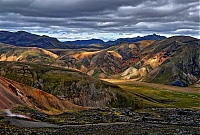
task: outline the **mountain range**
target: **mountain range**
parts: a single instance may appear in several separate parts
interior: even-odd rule
[[[72,43],[78,43],[74,46],[86,45],[86,48],[72,49],[65,49],[57,48],[49,49],[33,47],[27,47],[32,45],[27,42],[26,47],[17,46],[7,44],[3,43],[0,44],[0,61],[18,61],[23,62],[43,64],[67,68],[74,69],[87,74],[94,77],[99,78],[110,78],[133,79],[140,81],[144,81],[182,86],[194,84],[199,81],[200,68],[199,61],[200,54],[199,50],[199,39],[187,36],[176,36],[167,38],[153,34],[155,35],[151,35],[142,37],[138,37],[130,39],[120,39],[116,40],[116,44],[109,47],[103,49],[97,48],[95,50],[94,46],[87,45],[93,43],[103,43],[103,41],[96,39],[89,40],[85,41],[77,41]],[[33,35],[29,33],[23,32],[17,32],[19,40],[22,35]],[[155,39],[157,38],[160,40],[146,40],[149,39]],[[33,37],[39,37],[34,34]],[[11,33],[15,35],[17,33]],[[42,38],[46,36],[40,37]]]
[[[45,49],[54,48],[63,48],[67,49],[88,48],[94,47],[95,48],[105,48],[118,44],[122,42],[132,43],[137,42],[143,40],[157,40],[166,38],[167,37],[157,35],[155,34],[142,37],[128,38],[121,38],[114,41],[112,41],[104,42],[104,41],[100,39],[82,40],[71,41],[61,42],[54,38],[46,36],[45,35],[41,36],[34,34],[29,33],[25,31],[12,32],[6,31],[0,31],[0,42],[13,45],[15,46],[32,47],[47,48]]]
[[[95,44],[98,45],[104,45],[99,47],[106,48],[122,43],[133,43],[138,42],[144,40],[160,40],[166,38],[165,36],[162,36],[154,34],[152,35],[148,35],[143,37],[137,36],[139,37],[129,38],[122,38],[116,39],[118,40],[104,42],[103,40],[99,39],[84,40],[68,41],[64,42],[64,43],[72,45],[77,45],[80,47],[78,48],[85,47],[83,48],[94,47],[98,47],[100,46],[95,46]]]

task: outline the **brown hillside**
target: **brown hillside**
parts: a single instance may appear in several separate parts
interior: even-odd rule
[[[26,106],[33,107],[41,111],[48,113],[59,113],[64,111],[73,110],[79,110],[84,108],[71,103],[65,100],[58,99],[58,98],[52,95],[40,90],[33,88],[29,86],[18,83],[19,82],[12,81],[8,79],[1,76],[0,77],[0,109],[9,109],[15,106],[21,105]]]

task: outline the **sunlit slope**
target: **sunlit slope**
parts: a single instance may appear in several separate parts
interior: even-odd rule
[[[51,52],[41,48],[31,47],[18,47],[11,45],[0,43],[0,61],[16,61],[25,62],[34,63],[51,64],[55,64],[57,59],[58,59],[58,55],[55,54]]]
[[[118,75],[129,67],[135,64],[139,61],[144,57],[140,52],[143,48],[148,46],[154,42],[155,41],[147,40],[146,41],[142,41],[132,44],[134,43],[121,43],[106,49],[98,50],[83,50],[85,49],[79,50],[66,50],[66,53],[59,51],[55,51],[58,55],[61,54],[60,61],[63,61],[66,65],[66,67],[76,68],[82,72],[86,73],[91,76],[102,78],[116,78]]]

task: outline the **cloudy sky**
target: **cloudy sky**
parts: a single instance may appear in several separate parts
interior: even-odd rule
[[[187,35],[194,36],[199,38],[200,16],[199,10],[200,6],[199,0],[0,0],[0,30],[16,31],[23,30],[33,33],[43,35],[48,35],[54,37],[56,37],[61,40],[71,40],[84,39],[99,38],[105,40],[112,40],[121,37],[130,37],[141,36],[155,33],[158,34],[167,36],[178,35]]]

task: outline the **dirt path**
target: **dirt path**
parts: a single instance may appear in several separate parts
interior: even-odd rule
[[[117,85],[132,84],[146,86],[151,87],[162,90],[168,90],[172,91],[185,92],[192,93],[196,93],[200,94],[200,88],[196,88],[184,87],[180,87],[168,85],[158,84],[152,83],[140,82],[133,80],[127,80],[111,79],[101,79],[108,82],[113,83]]]
[[[49,127],[50,128],[55,127],[53,128],[58,127],[60,126],[57,125],[44,122],[37,122],[25,120],[13,118],[12,117],[8,117],[6,118],[5,119],[5,120],[10,122],[11,125],[14,125],[18,127],[40,127],[44,128],[44,127],[48,128]]]

